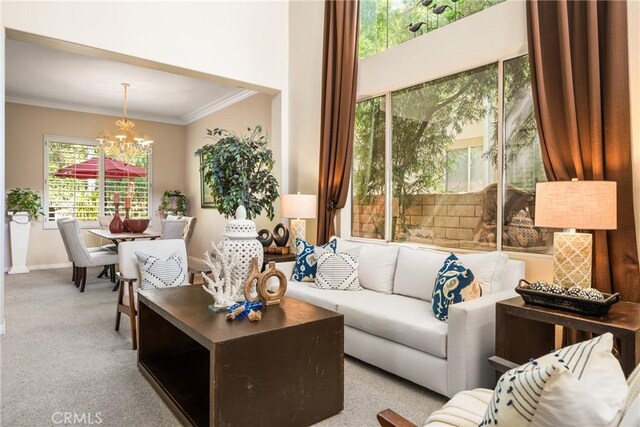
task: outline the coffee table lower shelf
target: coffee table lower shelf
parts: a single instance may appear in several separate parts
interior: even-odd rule
[[[184,424],[199,426],[209,426],[210,399],[209,392],[210,388],[209,379],[209,351],[203,347],[175,354],[150,358],[137,362],[140,370],[165,402]]]

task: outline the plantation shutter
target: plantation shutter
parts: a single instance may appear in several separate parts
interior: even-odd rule
[[[113,195],[116,191],[120,193],[120,213],[124,215],[125,212],[124,207],[126,194],[131,194],[132,198],[130,217],[134,218],[138,217],[145,218],[151,218],[150,207],[150,185],[149,174],[145,177],[139,177],[131,176],[118,179],[112,178],[108,178],[108,173],[105,173],[104,188],[105,197],[104,202],[104,215],[113,215],[115,211],[113,200]],[[130,159],[129,164],[149,170],[149,155],[140,155]]]
[[[46,223],[55,223],[56,218],[63,217],[75,217],[81,222],[88,222],[97,221],[99,213],[100,186],[98,178],[74,178],[74,176],[88,176],[91,172],[91,164],[83,165],[68,171],[69,175],[65,177],[55,175],[60,169],[95,159],[98,165],[99,151],[98,146],[50,140],[46,142],[47,148],[47,169],[48,173],[45,179],[46,196],[45,219]]]

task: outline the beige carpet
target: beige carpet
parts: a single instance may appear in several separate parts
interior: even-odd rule
[[[7,333],[0,338],[0,397],[1,401],[0,424],[6,427],[60,425],[65,413],[75,413],[84,423],[102,426],[179,426],[178,421],[139,372],[136,366],[135,352],[131,350],[129,327],[125,316],[119,333],[114,331],[116,293],[111,293],[112,283],[95,278],[99,270],[89,270],[85,294],[80,294],[70,281],[70,269],[36,271],[26,275],[5,276],[5,302]],[[378,411],[390,407],[418,424],[446,401],[444,397],[349,357],[345,360],[345,411],[318,424],[323,427],[334,426],[376,426],[375,416]]]

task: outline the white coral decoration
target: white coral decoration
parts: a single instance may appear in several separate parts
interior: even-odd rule
[[[216,259],[212,259],[206,251],[204,262],[211,270],[210,278],[204,273],[200,273],[206,282],[203,285],[204,290],[214,298],[214,307],[221,308],[225,308],[231,306],[238,300],[243,300],[243,283],[238,279],[235,284],[232,281],[232,272],[238,262],[238,257],[236,253],[229,250],[225,250],[222,242],[218,245],[212,242],[212,249]]]

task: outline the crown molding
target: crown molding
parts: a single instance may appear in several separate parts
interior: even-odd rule
[[[67,110],[77,112],[104,115],[116,117],[122,117],[122,111],[113,109],[89,107],[84,106],[71,103],[37,100],[37,99],[9,96],[5,96],[5,101],[7,102],[46,108]],[[151,121],[169,124],[180,125],[184,124],[180,120],[168,118],[169,117],[162,116],[139,114],[130,114],[127,116],[131,119]]]
[[[247,89],[243,89],[238,92],[223,99],[205,105],[182,117],[181,120],[182,124],[187,125],[207,116],[230,106],[248,98],[258,93],[257,91]]]
[[[236,93],[227,97],[205,105],[178,119],[174,119],[163,116],[139,114],[129,114],[129,118],[137,120],[143,120],[183,126],[194,122],[213,113],[221,110],[250,97],[259,92],[247,89],[243,89]],[[116,117],[120,117],[122,113],[120,110],[101,108],[88,107],[71,103],[38,100],[29,98],[6,96],[4,101],[12,103],[46,108],[59,109],[77,112],[104,115]]]

